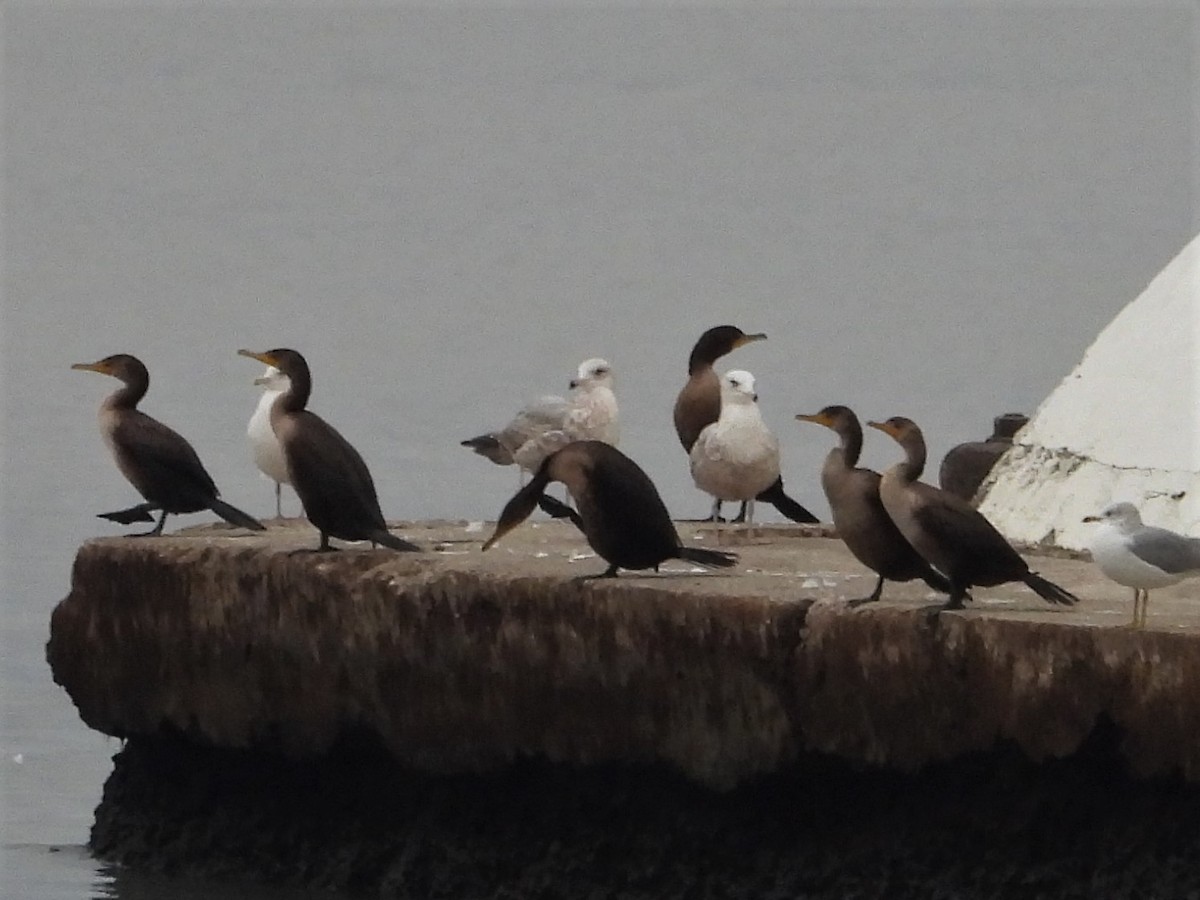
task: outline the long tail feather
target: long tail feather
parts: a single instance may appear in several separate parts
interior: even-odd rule
[[[1044,578],[1035,572],[1029,571],[1022,580],[1042,598],[1053,604],[1073,605],[1079,602],[1079,598],[1075,595]]]
[[[471,448],[475,453],[484,457],[498,465],[508,465],[514,462],[511,452],[502,445],[495,434],[489,433],[464,440],[459,443],[463,446]]]
[[[937,570],[930,567],[920,576],[928,586],[937,591],[948,594],[952,593],[953,588],[949,580]]]
[[[107,513],[96,514],[100,518],[123,524],[131,524],[135,522],[154,522],[152,512],[160,508],[157,504],[146,502],[128,509]]]
[[[385,530],[378,530],[371,533],[368,537],[369,540],[389,548],[399,551],[419,551],[422,549],[417,545],[391,533]]]
[[[723,568],[732,567],[738,563],[738,554],[701,548],[689,547],[680,547],[677,558],[703,566],[711,568]]]
[[[773,485],[758,495],[756,499],[771,503],[783,515],[793,521],[801,523],[816,523],[820,520],[804,507],[785,493],[781,476]]]
[[[265,526],[256,519],[218,498],[213,498],[207,502],[210,509],[231,524],[252,530],[261,531],[265,530]]]

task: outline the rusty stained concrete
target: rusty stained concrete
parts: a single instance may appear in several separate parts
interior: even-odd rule
[[[1131,592],[1108,581],[1085,559],[1029,555],[1033,568],[1084,598],[1076,609],[1051,608],[1021,584],[979,590],[967,611],[936,614],[937,597],[923,584],[888,584],[880,604],[853,608],[844,601],[870,593],[874,580],[828,532],[800,526],[761,526],[755,538],[725,525],[724,545],[742,554],[738,568],[717,573],[670,561],[659,574],[623,572],[618,579],[585,580],[605,569],[570,524],[529,522],[484,554],[479,546],[492,528],[475,523],[407,523],[395,529],[429,550],[418,555],[353,547],[336,554],[292,553],[315,545],[315,531],[293,520],[252,537],[215,525],[154,539],[106,538],[86,542],[76,558],[70,594],[54,611],[47,659],[89,726],[118,737],[171,732],[217,747],[279,749],[300,757],[321,755],[345,732],[361,728],[378,735],[399,762],[432,772],[486,771],[524,757],[579,764],[664,762],[704,785],[721,789],[782,769],[806,750],[906,771],[1011,741],[1035,761],[1067,755],[1079,747],[1103,716],[1119,726],[1125,758],[1138,776],[1178,773],[1194,783],[1200,773],[1200,606],[1189,583],[1153,592],[1147,630],[1130,630]],[[684,542],[715,546],[713,525],[680,523]]]

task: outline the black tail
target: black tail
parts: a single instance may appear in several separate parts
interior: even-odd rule
[[[738,554],[701,548],[689,547],[680,547],[676,558],[710,568],[723,568],[732,567],[738,563]]]
[[[475,453],[488,459],[498,465],[507,465],[514,462],[512,455],[499,441],[495,434],[489,433],[461,441],[460,445],[471,448]]]
[[[542,494],[538,499],[538,505],[542,511],[553,518],[560,519],[568,519],[582,531],[583,527],[583,521],[578,512],[566,504],[546,494]]]
[[[952,594],[953,588],[949,580],[943,575],[935,569],[931,567],[927,567],[925,571],[920,576],[928,586],[937,591],[948,594]]]
[[[420,547],[385,530],[377,530],[370,533],[366,538],[373,542],[398,551],[421,551]]]
[[[804,507],[786,494],[781,476],[773,485],[758,495],[756,499],[761,501],[768,502],[775,506],[778,511],[789,519],[799,523],[818,523],[819,519]]]
[[[212,498],[207,501],[207,507],[231,524],[252,530],[261,531],[265,530],[265,526],[261,524],[258,520],[227,503],[217,498]]]
[[[151,513],[160,508],[157,504],[146,502],[125,510],[107,513],[97,514],[100,518],[123,524],[131,524],[135,522],[154,522],[154,518]]]
[[[1046,579],[1034,572],[1030,571],[1022,578],[1023,582],[1036,592],[1041,597],[1052,604],[1073,605],[1079,602],[1078,597]]]

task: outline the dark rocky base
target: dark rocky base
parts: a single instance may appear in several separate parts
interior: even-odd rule
[[[1111,898],[1200,898],[1200,790],[1174,781],[1135,781],[1127,776],[1117,753],[1116,729],[1101,726],[1078,754],[1067,760],[1036,766],[1007,746],[907,777],[810,756],[801,766],[720,795],[662,769],[574,768],[531,762],[485,776],[432,777],[398,769],[368,738],[341,740],[335,752],[318,761],[297,761],[271,754],[201,748],[176,737],[132,739],[116,757],[93,828],[92,848],[102,858],[142,869],[219,878],[245,878],[392,898],[654,898]]]

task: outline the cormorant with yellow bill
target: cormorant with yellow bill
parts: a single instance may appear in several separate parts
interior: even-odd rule
[[[192,513],[205,509],[211,510],[233,525],[255,530],[264,530],[264,526],[254,518],[220,499],[215,483],[186,439],[165,425],[136,408],[150,386],[148,370],[138,358],[128,354],[115,354],[94,363],[76,363],[71,369],[96,372],[118,378],[124,385],[104,400],[100,407],[99,422],[102,435],[122,473],[147,501],[142,505],[99,516],[125,525],[136,521],[153,521],[152,512],[161,511],[156,527],[140,536],[161,535],[168,514]]]
[[[402,551],[418,551],[420,547],[388,532],[372,478],[363,458],[347,440],[320,417],[306,409],[312,386],[310,371],[305,358],[295,350],[282,348],[263,352],[239,350],[239,354],[277,368],[291,383],[275,400],[270,409],[270,424],[283,449],[292,486],[300,498],[307,518],[320,532],[319,552],[333,550],[329,542],[330,536],[349,541],[369,541]]]
[[[1072,605],[1079,601],[1076,596],[1035,573],[990,522],[966,501],[941,489],[918,481],[926,463],[926,446],[920,427],[905,417],[892,417],[883,422],[868,422],[869,426],[882,431],[895,439],[905,451],[905,460],[882,472],[879,491],[882,504],[899,530],[920,555],[948,578],[951,588],[946,609],[960,609],[971,586],[992,586],[1015,581],[1023,582],[1050,604]]]
[[[863,434],[859,419],[850,408],[832,404],[813,414],[798,414],[795,419],[822,425],[832,430],[840,439],[839,445],[830,450],[823,465],[821,479],[837,532],[855,558],[878,575],[878,581],[872,593],[867,597],[850,601],[852,605],[876,601],[880,598],[885,580],[905,582],[920,578],[935,590],[950,593],[951,586],[947,579],[920,556],[899,530],[883,506],[879,492],[880,474],[874,471],[857,465],[862,450]]]

